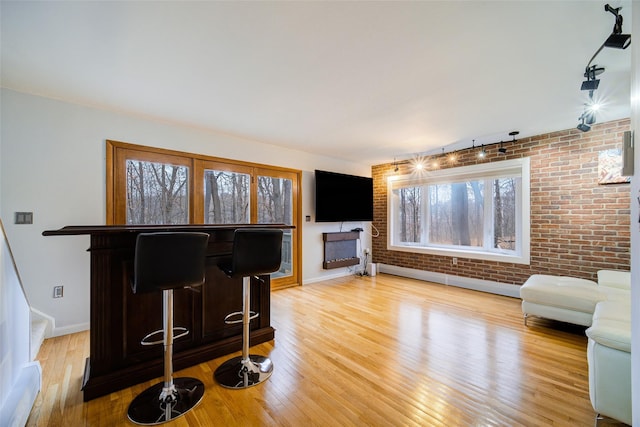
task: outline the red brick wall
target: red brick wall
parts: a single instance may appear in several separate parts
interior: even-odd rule
[[[606,268],[629,270],[630,254],[630,184],[598,185],[598,155],[600,151],[613,148],[621,148],[623,132],[629,129],[630,123],[628,118],[596,125],[587,133],[572,129],[520,139],[514,143],[505,143],[506,155],[498,153],[498,145],[488,146],[485,160],[478,160],[475,150],[467,149],[458,153],[457,166],[525,157],[529,157],[531,164],[531,263],[527,265],[470,259],[458,257],[458,264],[453,266],[451,257],[393,251],[387,250],[387,177],[394,174],[394,164],[375,165],[371,168],[374,181],[374,224],[381,234],[372,243],[373,262],[511,284],[522,284],[532,273],[564,275],[595,280],[597,270]],[[399,174],[409,173],[409,164],[400,164]]]

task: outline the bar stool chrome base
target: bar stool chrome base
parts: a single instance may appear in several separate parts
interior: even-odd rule
[[[186,377],[173,378],[173,389],[168,396],[162,398],[161,395],[166,394],[165,387],[165,383],[161,382],[150,387],[136,397],[131,403],[127,413],[129,420],[137,424],[144,425],[157,425],[170,421],[183,415],[197,405],[202,399],[204,392],[204,384],[198,379]]]
[[[258,355],[249,355],[248,361],[241,356],[235,357],[226,361],[219,367],[215,371],[214,376],[217,382],[224,387],[234,389],[242,389],[254,386],[268,379],[271,375],[273,371],[273,365],[270,359],[266,357]]]

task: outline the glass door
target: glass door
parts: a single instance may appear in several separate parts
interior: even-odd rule
[[[283,171],[277,171],[261,169],[256,169],[257,180],[257,222],[267,224],[280,224],[293,225],[297,214],[297,207],[293,196],[297,190],[296,174]],[[296,245],[296,229],[286,229],[283,236],[282,261],[280,270],[272,274],[272,280],[278,285],[287,285],[295,282],[294,276]]]
[[[208,224],[275,224],[296,225],[298,212],[298,175],[294,172],[211,161],[197,160],[195,166],[195,194],[203,197],[196,197],[194,204],[196,222]],[[299,281],[297,268],[298,232],[294,229],[284,230],[281,269],[271,275],[273,288],[283,287],[295,284]]]

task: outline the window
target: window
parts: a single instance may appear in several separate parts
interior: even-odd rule
[[[188,193],[189,189],[188,182],[189,169],[184,166],[135,160],[126,160],[126,196],[127,206],[126,224],[187,224],[189,211],[188,206]]]
[[[529,264],[529,159],[525,158],[442,170],[396,177],[390,177],[388,185],[389,228],[387,249]]]
[[[251,168],[211,162],[205,162],[202,172],[203,177],[204,199],[203,214],[205,224],[246,224],[251,222],[250,211],[251,199]]]
[[[273,289],[300,283],[300,224],[299,193],[301,172],[294,170],[141,146],[107,140],[107,224],[246,224],[251,223],[268,224],[281,223],[297,226],[284,231],[281,269],[271,275]]]

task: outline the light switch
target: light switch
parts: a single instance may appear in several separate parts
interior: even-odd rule
[[[15,224],[33,224],[33,212],[15,212]]]

